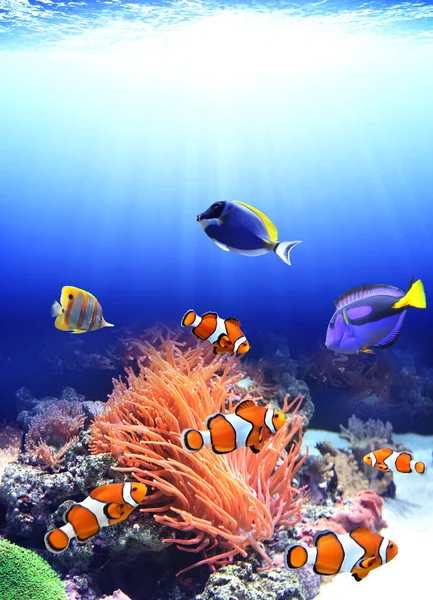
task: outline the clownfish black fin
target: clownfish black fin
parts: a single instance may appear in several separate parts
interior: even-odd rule
[[[249,409],[253,407],[256,407],[258,405],[252,400],[244,400],[237,405],[235,409],[235,414],[242,417],[242,412]]]
[[[230,317],[226,319],[226,322],[230,323],[238,327],[240,327],[241,324],[239,320],[233,317]]]
[[[360,561],[359,566],[363,569],[367,569],[371,568],[374,563],[377,557],[374,555],[370,557]]]

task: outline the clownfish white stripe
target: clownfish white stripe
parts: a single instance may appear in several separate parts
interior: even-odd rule
[[[387,549],[389,542],[388,538],[383,538],[381,543],[379,547],[379,553],[382,563],[382,564],[386,564],[387,560],[386,555]]]
[[[208,337],[208,341],[212,344],[218,341],[219,338],[221,334],[227,335],[227,333],[225,323],[223,319],[219,317],[217,317],[217,321],[215,331]]]
[[[253,424],[247,421],[241,417],[233,413],[224,416],[227,420],[233,427],[236,432],[236,447],[245,447],[249,436],[253,428]]]
[[[272,434],[276,432],[276,430],[273,423],[273,416],[274,412],[273,409],[267,409],[266,413],[265,414],[265,424],[268,428],[269,430]]]
[[[95,517],[98,523],[99,528],[105,527],[109,525],[109,521],[107,517],[104,512],[105,502],[101,502],[95,499],[90,496],[88,496],[85,500],[80,503],[81,507],[88,509]]]
[[[122,492],[122,496],[125,502],[125,503],[129,504],[135,508],[138,506],[138,503],[132,498],[131,493],[132,486],[131,482],[127,482],[123,485]]]
[[[191,323],[191,327],[198,327],[202,321],[202,317],[201,317],[198,315],[196,315],[193,322]]]
[[[343,549],[344,553],[344,558],[341,566],[340,571],[346,572],[350,572],[354,564],[358,563],[363,557],[365,552],[364,548],[357,543],[350,535],[344,534],[337,534],[337,537]]]
[[[398,470],[396,467],[396,461],[399,456],[399,452],[393,452],[389,457],[384,460],[385,465],[392,471]]]
[[[65,533],[69,540],[70,542],[75,536],[76,538],[77,534],[74,527],[73,527],[72,523],[68,523],[61,527],[61,530]]]
[[[372,451],[370,454],[370,455],[372,462],[372,466],[375,466],[377,461],[376,457]]]
[[[202,435],[203,443],[204,446],[209,446],[212,444],[210,431],[200,431],[201,435]]]
[[[234,351],[236,354],[239,348],[242,343],[246,342],[246,337],[244,336],[240,336],[242,337],[238,338],[234,344]]]

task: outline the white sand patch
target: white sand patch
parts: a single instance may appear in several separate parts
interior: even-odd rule
[[[381,600],[387,597],[397,600],[431,600],[433,593],[431,586],[433,525],[433,466],[432,462],[433,436],[422,436],[414,434],[395,434],[394,439],[400,441],[412,451],[415,459],[425,462],[427,466],[427,473],[423,476],[416,474],[394,474],[397,491],[396,499],[385,499],[383,515],[388,524],[387,528],[382,530],[382,534],[391,539],[399,546],[399,552],[392,562],[370,573],[366,579],[358,583],[348,573],[340,574],[327,583],[322,585],[321,591],[317,597],[321,600]],[[328,439],[337,447],[343,447],[344,441],[338,438],[338,434],[318,430],[307,433],[304,440],[311,448],[317,441]]]

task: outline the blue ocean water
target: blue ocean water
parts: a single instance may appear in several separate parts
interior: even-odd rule
[[[252,358],[273,351],[263,330],[283,337],[294,356],[324,343],[327,324],[334,310],[333,302],[343,291],[366,283],[385,283],[406,289],[412,276],[423,279],[428,302],[432,302],[433,84],[433,8],[430,2],[153,2],[40,2],[11,0],[0,4],[0,282],[0,327],[1,417],[14,415],[14,391],[26,385],[36,394],[56,394],[63,385],[71,385],[96,400],[110,391],[113,371],[52,373],[51,364],[74,344],[86,353],[96,352],[118,338],[121,328],[136,324],[178,324],[187,308],[238,317],[250,341]],[[253,258],[221,251],[204,233],[195,216],[217,200],[241,199],[265,212],[278,227],[281,240],[303,240],[293,251],[291,268],[272,254]],[[65,284],[90,290],[102,303],[105,318],[117,326],[74,338],[54,328],[49,309]],[[427,366],[432,364],[432,311],[409,311],[398,346],[413,349]]]

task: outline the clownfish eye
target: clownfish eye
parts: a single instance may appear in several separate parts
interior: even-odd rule
[[[137,488],[136,487],[132,487],[132,491],[137,491]]]
[[[394,544],[392,543],[390,543],[390,547],[389,545],[390,549],[394,548]]]
[[[68,298],[70,299],[68,300],[73,300],[74,296],[71,294],[69,294]]]

